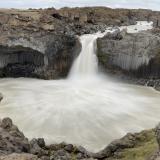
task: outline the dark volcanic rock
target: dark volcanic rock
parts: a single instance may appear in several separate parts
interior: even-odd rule
[[[110,33],[105,36],[104,37],[97,40],[99,64],[105,68],[107,70],[112,70],[112,72],[116,71],[117,68],[117,70],[121,70],[129,74],[132,73],[134,76],[147,78],[152,77],[159,78],[160,76],[160,63],[156,62],[159,60],[160,42],[160,37],[157,36],[148,31],[147,32],[143,32],[131,34],[127,33],[122,35],[120,31],[112,34]]]
[[[0,155],[14,153],[21,153],[23,152],[28,153],[30,151],[30,147],[28,139],[24,137],[23,133],[19,131],[17,127],[16,126],[12,124],[12,120],[8,118],[6,118],[2,120],[0,124]]]
[[[75,58],[79,53],[81,48],[80,44],[77,38],[75,37],[63,35],[49,34],[42,35],[42,33],[37,34],[39,35],[30,35],[23,37],[21,37],[17,35],[12,35],[12,39],[11,37],[3,44],[1,44],[0,49],[0,76],[3,77],[21,77],[19,76],[28,77],[34,77],[48,79],[53,79],[61,77],[65,77],[68,73],[72,64],[72,63]]]
[[[0,40],[0,77],[34,77],[48,79],[55,79],[65,77],[70,69],[72,63],[75,58],[79,53],[81,49],[81,46],[78,39],[75,35],[71,33],[71,30],[67,24],[65,26],[65,21],[61,20],[58,20],[48,13],[47,10],[28,10],[25,12],[21,12],[17,10],[2,10],[0,13],[0,33],[1,31]],[[68,26],[69,30],[66,34],[65,30]]]
[[[62,143],[49,145],[49,146],[45,145],[44,139],[38,138],[40,139],[34,139],[30,141],[28,141],[28,139],[24,137],[23,133],[19,131],[17,127],[13,124],[11,119],[7,118],[4,118],[0,123],[0,160],[55,160],[65,160],[80,159],[84,160],[103,159],[113,159],[111,160],[121,159],[121,157],[126,149],[134,149],[134,147],[142,146],[146,143],[148,145],[153,138],[154,140],[153,131],[154,130],[144,131],[140,133],[132,134],[128,134],[124,137],[122,139],[116,140],[114,141],[103,150],[97,153],[93,153],[89,152],[84,148],[80,146],[78,147],[75,146],[71,144]],[[157,139],[159,143],[159,125],[156,129],[156,131]],[[156,153],[156,157],[158,156]]]
[[[102,38],[99,38],[97,41],[98,50],[97,53],[99,62],[99,66],[105,71],[112,74],[116,74],[120,76],[125,79],[128,77],[132,78],[132,79],[138,83],[141,80],[146,79],[143,84],[154,87],[158,89],[159,88],[160,70],[160,32],[154,33],[154,29],[153,31],[145,31],[137,33],[127,33],[123,31],[121,32],[117,30],[117,31],[113,33],[109,33]]]
[[[0,92],[0,103],[2,101],[3,97],[3,96]]]

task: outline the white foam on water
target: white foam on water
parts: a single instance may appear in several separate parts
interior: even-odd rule
[[[10,116],[14,121],[25,134],[28,138],[38,137],[42,137],[46,139],[48,143],[60,142],[64,141],[68,143],[72,143],[77,145],[81,145],[92,151],[100,150],[113,140],[125,135],[128,132],[134,132],[153,127],[157,124],[159,120],[160,110],[159,106],[160,102],[160,93],[150,88],[137,86],[133,85],[123,84],[115,81],[106,76],[103,76],[98,73],[97,60],[95,53],[96,51],[96,47],[95,42],[96,38],[103,36],[104,32],[91,35],[85,35],[80,38],[82,45],[82,51],[75,61],[72,68],[68,79],[64,80],[53,80],[47,81],[43,80],[22,78],[14,79],[11,78],[7,79],[0,79],[0,91],[4,94],[4,99],[0,105],[0,117]]]
[[[127,29],[127,32],[130,33],[137,33],[141,31],[144,31],[149,30],[153,28],[153,22],[141,21],[137,21],[137,24],[128,26],[124,26],[120,27],[121,30],[126,29]]]

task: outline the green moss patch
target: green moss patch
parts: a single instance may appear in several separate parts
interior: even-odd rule
[[[125,160],[144,160],[151,156],[157,149],[158,147],[158,145],[156,141],[155,134],[153,130],[148,130],[150,131],[144,131],[139,134],[138,140],[136,146],[134,148],[126,149],[122,152],[120,154],[120,158],[118,159]]]

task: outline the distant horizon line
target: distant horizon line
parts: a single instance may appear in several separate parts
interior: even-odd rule
[[[37,10],[40,9],[46,9],[53,8],[57,10],[65,8],[93,8],[91,7],[96,8],[96,7],[99,8],[97,7],[101,8],[99,7],[103,8],[116,9],[122,9],[137,10],[147,10],[156,11],[160,11],[160,10],[145,8],[139,8],[135,7],[137,8],[123,7],[125,8],[121,7],[117,7],[103,6],[98,6],[94,5],[96,6],[84,6],[70,7],[66,6],[58,8],[53,6],[51,7],[48,6],[44,7],[16,7],[18,8],[14,7],[3,7],[1,8],[0,6],[0,9],[13,9],[17,10],[15,9],[22,10],[37,9]]]

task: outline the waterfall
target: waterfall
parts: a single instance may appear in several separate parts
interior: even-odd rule
[[[95,34],[88,34],[80,36],[80,41],[82,45],[82,49],[80,54],[74,62],[71,69],[69,76],[69,78],[73,78],[77,79],[77,77],[85,78],[96,76],[96,75],[98,72],[98,61],[96,55],[97,46],[96,42],[97,38],[101,38],[102,37],[106,34],[110,32],[111,33],[115,32],[118,28],[119,29],[121,30],[126,29],[127,33],[138,33],[138,32],[147,30],[153,28],[153,22],[139,21],[138,21],[136,25],[126,26],[119,27],[113,28],[107,28],[105,32],[103,33],[99,32]],[[130,65],[133,63],[147,63],[148,61],[148,59],[144,59],[144,57],[137,58],[136,56],[131,59],[130,56],[124,56],[121,61],[121,59],[119,57],[118,62],[115,63],[118,64],[122,61],[126,61],[122,63],[125,65],[121,67],[123,68]],[[135,67],[137,67],[138,64],[135,64]]]
[[[91,35],[90,34],[81,36],[80,40],[82,44],[82,50],[79,56],[75,60],[70,72],[69,79],[55,80],[44,80],[23,78],[13,79],[9,78],[5,79],[0,79],[0,90],[5,97],[0,106],[0,117],[11,117],[24,133],[28,137],[31,139],[35,137],[42,137],[46,139],[47,144],[64,142],[83,146],[90,151],[96,152],[104,147],[112,141],[119,138],[129,132],[138,132],[141,130],[151,128],[159,122],[160,108],[159,106],[160,102],[160,94],[152,89],[141,86],[131,85],[115,81],[108,76],[98,75],[98,69],[96,53],[96,39],[103,36],[107,33],[115,30],[108,30],[104,33],[98,33]],[[131,26],[129,32],[135,32],[135,27],[143,29],[145,28],[143,25],[138,27],[136,26]],[[7,57],[2,64],[8,62]]]
[[[106,32],[102,33],[99,32],[95,34],[87,34],[80,37],[80,41],[82,45],[82,49],[80,54],[74,62],[69,75],[69,78],[76,78],[78,76],[79,78],[79,76],[84,78],[94,76],[98,73],[98,62],[96,54],[97,46],[96,42],[97,38],[102,37],[108,32],[111,30],[107,30]]]

